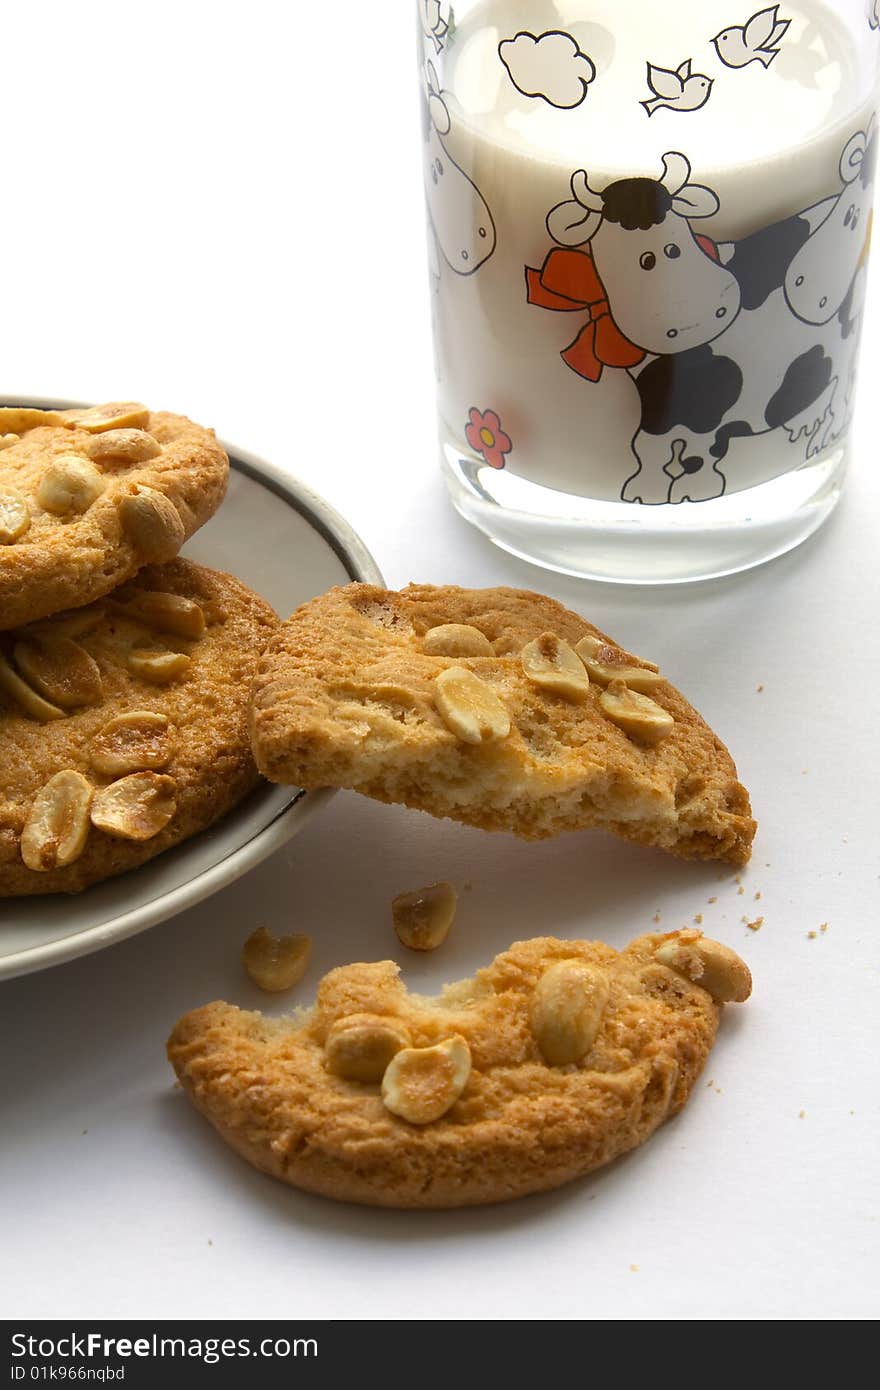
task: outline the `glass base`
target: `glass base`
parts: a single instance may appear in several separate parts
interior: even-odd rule
[[[760,565],[797,547],[822,525],[839,501],[848,461],[848,449],[842,441],[801,467],[757,486],[712,500],[652,506],[594,500],[549,489],[464,456],[450,446],[441,447],[442,467],[456,509],[499,547],[524,560],[556,572],[600,581],[643,585],[680,584],[729,575]]]

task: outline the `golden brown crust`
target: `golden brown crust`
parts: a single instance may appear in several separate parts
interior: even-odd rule
[[[11,446],[0,450],[0,491],[10,490],[25,500],[30,516],[28,528],[18,539],[0,545],[0,629],[8,629],[99,598],[133,576],[147,562],[159,557],[145,553],[125,529],[120,503],[142,486],[167,497],[180,519],[178,546],[212,516],[224,498],[228,477],[228,459],[212,432],[179,415],[153,412],[143,427],[160,445],[160,453],[141,462],[130,463],[121,458],[92,457],[99,435],[60,423],[27,428]],[[72,454],[96,468],[107,486],[82,514],[55,515],[40,505],[36,495],[51,460]]]
[[[542,838],[561,831],[600,826],[632,840],[690,858],[747,862],[755,830],[748,795],[723,744],[678,691],[664,681],[650,697],[675,717],[673,732],[653,748],[634,742],[601,711],[601,687],[592,684],[582,704],[552,693],[526,678],[519,656],[525,643],[550,630],[573,646],[587,635],[613,640],[545,595],[505,588],[479,590],[413,585],[397,594],[363,583],[337,588],[303,606],[279,629],[260,661],[252,698],[251,731],[258,767],[270,780],[304,786],[345,786],[383,801],[398,802],[490,830],[508,830],[526,838]],[[462,742],[447,728],[434,703],[434,678],[450,665],[468,667],[493,687],[512,716],[510,736],[476,746]],[[423,637],[431,628],[448,622],[473,626],[491,641],[494,656],[453,657],[427,654]]]
[[[0,723],[4,756],[0,770],[0,896],[79,891],[90,884],[136,867],[213,823],[231,809],[259,780],[249,745],[246,715],[247,692],[258,654],[278,623],[269,605],[233,577],[183,560],[142,569],[136,583],[94,606],[98,625],[77,635],[74,642],[98,664],[102,692],[99,704],[67,710],[66,716],[43,723],[27,716],[11,695],[0,689]],[[116,773],[100,773],[91,762],[96,740],[112,719],[131,710],[153,711],[168,717],[174,752],[159,774],[173,778],[176,808],[170,822],[154,836],[142,841],[115,838],[92,826],[81,856],[66,866],[39,872],[27,867],[21,858],[21,832],[38,791],[60,770],[71,769],[84,775],[97,790],[116,780]],[[123,604],[133,590],[177,594],[196,601],[204,612],[208,625],[199,639],[187,640],[125,615]],[[127,665],[127,652],[146,643],[149,648],[189,654],[190,662],[184,677],[165,685],[154,684],[134,673]],[[28,633],[19,630],[0,641],[0,651],[13,666],[16,642]],[[51,632],[53,620],[47,620],[38,631]],[[92,610],[77,610],[76,622]]]
[[[683,1107],[715,1039],[720,1009],[705,988],[655,960],[655,949],[678,936],[644,935],[619,954],[603,943],[544,939],[515,944],[473,979],[448,986],[437,1000],[407,994],[393,961],[352,965],[329,972],[320,985],[315,1008],[299,1017],[275,1020],[216,1001],[180,1019],[168,1043],[168,1057],[191,1100],[232,1147],[256,1167],[296,1187],[337,1199],[393,1207],[449,1207],[498,1202],[559,1186],[589,1172],[645,1141],[661,1123]],[[421,1048],[458,1034],[469,1045],[473,1068],[462,1095],[440,1119],[428,1124],[410,1124],[385,1108],[378,1083],[343,1080],[328,1069],[324,1044],[332,1025],[348,1015],[391,1017]],[[536,985],[549,967],[562,960],[584,962],[608,981],[608,1001],[593,1045],[579,1063],[550,1067],[542,1057],[529,1019]]]

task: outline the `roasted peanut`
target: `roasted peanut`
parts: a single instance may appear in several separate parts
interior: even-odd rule
[[[84,776],[72,769],[57,772],[38,792],[31,806],[21,834],[21,855],[26,866],[35,872],[45,872],[71,864],[83,853],[89,832],[89,811],[94,789]]]
[[[441,717],[451,732],[466,743],[475,744],[505,738],[510,732],[510,717],[504,705],[491,687],[467,668],[449,667],[435,678],[435,705]]]
[[[307,968],[312,948],[311,938],[301,933],[277,937],[263,926],[252,933],[245,942],[242,952],[242,962],[249,977],[258,987],[268,992],[281,992],[289,989],[301,980]]]
[[[458,1034],[434,1046],[421,1048],[405,1048],[397,1052],[388,1065],[382,1079],[382,1100],[389,1111],[412,1124],[428,1124],[442,1117],[461,1096],[471,1073],[471,1054],[466,1040]]]

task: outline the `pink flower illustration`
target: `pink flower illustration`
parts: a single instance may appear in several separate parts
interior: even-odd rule
[[[505,465],[505,456],[512,451],[512,443],[510,438],[501,428],[501,423],[498,414],[490,410],[483,412],[473,406],[469,412],[469,422],[465,428],[467,442],[474,452],[483,456],[486,463],[493,468],[502,469]]]

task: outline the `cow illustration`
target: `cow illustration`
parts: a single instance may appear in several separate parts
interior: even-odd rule
[[[797,317],[811,324],[825,324],[839,313],[858,273],[866,277],[873,201],[873,189],[880,138],[875,117],[866,132],[857,132],[847,144],[840,160],[841,193],[822,202],[803,215],[812,221],[814,229],[793,260],[786,274],[785,293],[790,308]]]
[[[439,266],[438,251],[451,270],[462,277],[474,274],[495,251],[496,231],[490,208],[474,184],[450,156],[442,138],[450,133],[451,119],[447,104],[442,94],[433,64],[428,62],[425,67],[426,84],[423,111],[423,160],[424,184],[430,224],[435,244],[429,253]]]
[[[528,302],[559,311],[587,313],[587,322],[562,356],[568,366],[589,381],[598,381],[606,367],[626,368],[635,383],[641,406],[641,420],[631,445],[638,465],[622,486],[621,500],[649,504],[708,500],[722,495],[728,486],[723,464],[735,441],[781,430],[806,460],[822,450],[841,430],[851,405],[860,322],[859,261],[867,256],[864,240],[857,254],[832,268],[830,278],[848,281],[842,294],[829,284],[823,312],[837,299],[824,324],[794,314],[785,288],[798,259],[841,205],[837,197],[734,243],[716,244],[693,225],[720,211],[715,192],[690,182],[691,168],[684,154],[666,154],[660,179],[623,179],[596,193],[583,170],[571,178],[572,199],[550,210],[546,226],[556,244],[539,271],[527,267]],[[817,293],[817,273],[807,268],[797,290],[805,302]],[[870,166],[869,139],[862,133],[862,157],[852,183]]]

